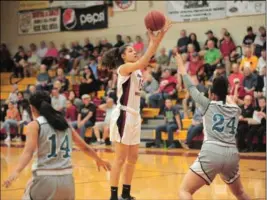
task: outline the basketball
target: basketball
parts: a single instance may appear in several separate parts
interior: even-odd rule
[[[161,13],[161,12],[153,10],[154,11],[149,12],[146,16],[144,22],[145,20],[145,24],[146,28],[151,30],[152,31],[157,31],[163,28],[165,24],[166,19],[165,18],[164,14]]]

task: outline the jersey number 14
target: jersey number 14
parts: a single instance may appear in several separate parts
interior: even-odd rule
[[[56,146],[57,142],[56,141],[56,134],[54,134],[48,138],[50,141],[50,154],[46,157],[50,158],[57,157],[56,151],[57,147]],[[62,151],[66,154],[63,155],[63,158],[67,158],[70,157],[69,151],[70,153],[69,140],[68,135],[65,135],[64,139],[60,146],[60,151]]]
[[[215,114],[213,117],[213,121],[212,130],[215,131],[219,132],[220,133],[224,131],[226,127],[227,128],[230,129],[229,133],[231,134],[235,134],[236,127],[235,126],[235,117],[232,117],[226,125],[225,124],[225,119],[223,115],[221,114]]]

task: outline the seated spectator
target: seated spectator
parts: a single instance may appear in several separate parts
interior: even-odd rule
[[[71,61],[79,57],[82,53],[83,48],[81,47],[77,41],[75,42],[71,42],[70,47],[70,53]]]
[[[133,47],[138,55],[142,55],[144,51],[144,47],[143,38],[142,40],[141,36],[137,35],[139,36],[136,36],[136,41],[133,46]]]
[[[239,82],[242,83],[243,83],[243,79],[244,77],[243,73],[240,72],[240,69],[238,64],[237,63],[233,63],[232,65],[232,69],[233,73],[229,75],[231,76],[228,77],[229,84],[231,89],[232,88],[235,86],[234,80],[236,79],[239,79]]]
[[[40,43],[40,47],[37,51],[37,54],[41,61],[44,59],[48,49],[46,46],[46,45],[45,41],[41,41]]]
[[[9,128],[13,127],[16,128],[18,127],[18,123],[20,120],[20,115],[18,110],[15,105],[15,102],[12,102],[12,101],[8,103],[8,108],[5,120],[3,126],[4,130],[5,129],[7,135],[7,139],[6,137],[5,142],[10,142],[11,140],[10,134],[11,129]]]
[[[50,79],[49,75],[47,71],[46,65],[42,64],[40,67],[40,72],[37,76],[37,80],[36,89],[39,90],[47,90],[48,92],[50,85]]]
[[[252,100],[253,100],[251,96],[250,95],[246,95],[244,98],[244,105],[241,106],[241,114],[239,118],[239,121],[237,131],[237,137],[236,135],[237,140],[237,144],[239,151],[243,151],[245,148],[245,142],[247,131],[248,129],[249,131],[249,125],[248,123],[249,119],[253,117],[254,107],[253,109]]]
[[[92,71],[90,67],[86,66],[84,68],[84,73],[81,79],[81,83],[79,87],[80,95],[81,97],[84,94],[90,94],[97,91],[96,80]]]
[[[261,26],[259,29],[259,32],[256,37],[254,42],[255,48],[254,53],[258,58],[262,55],[261,54],[262,49],[267,49],[263,47],[266,46],[266,31],[265,27]]]
[[[230,95],[232,95],[233,96],[235,101],[238,105],[242,105],[244,104],[243,100],[246,94],[247,94],[241,81],[239,80],[241,79],[235,78],[233,81],[233,86],[230,90]]]
[[[91,69],[96,80],[97,78],[98,80],[98,75],[97,71],[98,65],[95,57],[93,56],[90,57],[89,66]]]
[[[191,61],[192,57],[193,54],[196,53],[195,48],[193,44],[188,44],[187,49],[187,57],[188,59],[186,60]]]
[[[173,135],[177,130],[182,130],[182,126],[180,114],[178,110],[173,106],[172,101],[171,99],[166,99],[165,104],[164,113],[164,117],[166,124],[158,126],[156,129],[156,138],[155,145],[156,143],[156,148],[160,148],[161,146],[162,141],[161,140],[161,132],[167,132],[168,134],[168,148],[174,148],[176,147],[173,140]]]
[[[209,30],[205,33],[207,36],[207,40],[206,40],[204,45],[204,49],[208,49],[206,50],[211,49],[208,47],[208,43],[211,39],[213,41],[214,47],[215,48],[217,49],[218,48],[217,43],[218,45],[218,39],[214,36],[213,31]]]
[[[28,85],[27,89],[24,93],[24,98],[28,100],[29,100],[30,96],[36,92],[36,86],[34,85]]]
[[[188,64],[188,74],[191,76],[197,76],[195,75],[201,76],[204,72],[204,64],[203,60],[202,60],[197,52],[196,52],[191,55],[191,58]]]
[[[156,59],[157,63],[162,70],[163,70],[165,69],[169,62],[169,58],[166,54],[166,50],[165,48],[161,48],[160,53],[160,54]]]
[[[186,29],[185,31],[184,29],[180,31],[180,37],[177,42],[177,47],[178,51],[180,54],[187,53],[187,46],[189,43],[189,39],[186,34]]]
[[[84,94],[82,97],[82,100],[84,104],[78,113],[78,117],[77,121],[73,122],[72,121],[72,126],[76,129],[80,129],[80,134],[83,139],[85,138],[85,133],[87,128],[92,127],[95,125],[96,117],[96,106],[92,103],[91,98],[88,94]]]
[[[250,47],[246,47],[245,49],[244,56],[241,61],[240,67],[242,71],[245,66],[250,66],[250,68],[252,72],[256,71],[258,62],[258,58],[252,54],[252,49]]]
[[[25,52],[23,47],[21,46],[20,45],[19,50],[14,57],[14,61],[15,65],[14,71],[15,77],[19,77],[24,78],[25,74],[26,75],[27,70],[26,66],[27,68],[27,63],[28,57]]]
[[[266,75],[266,67],[267,66],[263,67],[261,73],[259,73],[263,75],[257,75],[257,83],[255,91],[255,97],[258,98],[256,97],[261,97],[263,94],[263,90],[265,86],[266,80],[265,81]]]
[[[7,71],[7,72],[11,72],[13,68],[14,64],[11,58],[11,56],[10,52],[7,47],[5,43],[2,43],[0,46],[0,72]]]
[[[77,118],[78,114],[76,106],[71,102],[73,101],[67,100],[66,101],[66,114],[65,116],[68,121],[71,122],[77,121]]]
[[[261,57],[258,59],[257,70],[261,76],[262,69],[264,66],[265,68],[267,63],[266,62],[266,49],[262,49],[261,53]]]
[[[177,51],[177,47],[174,47],[172,50],[169,60],[168,69],[170,69],[172,71],[177,71],[177,66],[175,58]]]
[[[100,59],[98,63],[98,67],[97,72],[98,80],[100,85],[100,89],[103,85],[105,89],[106,88],[108,83],[108,81],[112,79],[112,72],[106,67],[101,65],[101,57],[99,57]]]
[[[165,99],[174,95],[176,91],[176,87],[177,81],[175,77],[173,76],[171,76],[171,71],[168,69],[166,69],[162,74],[162,78],[160,82],[159,89],[154,92],[149,98],[149,105],[153,108],[159,108],[162,104],[164,102],[161,102]]]
[[[101,44],[102,48],[101,50],[102,52],[103,48],[106,48],[108,50],[112,48],[114,46],[106,39],[108,38],[104,38],[101,40]]]
[[[63,43],[59,46],[61,47],[58,53],[60,53],[58,54],[63,56],[63,57],[69,54],[69,49],[67,48],[65,43]]]
[[[116,47],[120,47],[124,45],[124,41],[122,40],[122,36],[120,34],[116,35],[116,37],[117,43],[113,46]]]
[[[79,98],[78,99],[74,91],[72,90],[70,91],[69,92],[68,100],[71,101],[72,104],[76,106],[77,109],[80,110],[83,104],[82,100]]]
[[[147,74],[146,78],[144,80],[143,88],[141,92],[141,108],[145,107],[144,106],[149,104],[149,98],[151,95],[152,94],[156,91],[157,91],[159,86],[158,82],[151,74]]]
[[[218,43],[218,47],[220,50],[221,44],[224,40],[225,34],[226,33],[229,31],[225,28],[222,28],[220,32],[221,36],[221,39],[219,39]]]
[[[127,45],[133,46],[134,44],[132,40],[131,36],[126,36],[125,43]]]
[[[197,103],[196,105],[196,109],[195,109],[193,117],[191,126],[189,128],[187,133],[187,137],[185,142],[181,141],[179,141],[182,147],[186,149],[189,149],[191,144],[192,144],[193,138],[202,133],[203,129],[203,125],[202,112],[200,107]]]
[[[109,139],[109,128],[110,120],[112,116],[112,113],[116,106],[112,98],[107,98],[106,103],[98,106],[99,109],[106,112],[105,118],[103,122],[96,122],[94,128],[94,133],[96,137],[97,141],[96,144],[103,144],[110,145],[111,143]],[[100,133],[101,131],[103,134],[103,136],[101,140]]]
[[[12,87],[12,91],[10,93],[8,98],[7,99],[8,102],[12,102],[17,103],[18,99],[18,85],[17,84],[13,84]]]
[[[35,44],[33,43],[31,44],[30,45],[30,51],[28,56],[28,60],[27,60],[29,67],[28,65],[30,72],[30,74],[35,74],[39,71],[41,63],[40,57],[38,56],[37,52],[37,48]]]
[[[22,103],[25,99],[24,98],[23,92],[19,92],[17,93],[18,101],[15,103],[17,104],[17,108],[20,114],[21,116],[23,111],[22,105]]]
[[[42,63],[46,65],[47,67],[48,65],[48,69],[50,69],[55,61],[56,63],[59,56],[59,54],[57,48],[55,46],[54,42],[50,41],[52,42],[49,42],[49,46],[45,55],[45,58],[44,58]]]
[[[66,109],[66,97],[64,95],[60,94],[59,90],[61,89],[54,87],[53,88],[51,92],[51,104],[54,109],[60,112],[65,113]]]
[[[92,54],[94,50],[94,46],[93,45],[90,41],[88,37],[86,39],[85,37],[84,43],[84,47],[82,47],[88,49],[90,56]]]
[[[217,64],[216,69],[214,75],[213,79],[214,78],[220,76],[222,76],[227,79],[226,68],[224,64],[219,64],[221,63]]]
[[[253,116],[254,114],[256,116],[258,123],[254,125],[251,125],[246,138],[247,140],[247,149],[244,150],[244,152],[249,152],[253,151],[253,140],[254,136],[257,136],[258,138],[258,146],[255,150],[255,151],[260,150],[262,149],[263,143],[263,136],[266,135],[266,101],[265,97],[262,97],[258,99],[259,105],[259,107],[255,110]],[[254,120],[254,116],[253,117]]]
[[[256,88],[257,84],[257,75],[256,75],[253,73],[252,73],[250,68],[249,67],[245,67],[244,70],[244,77],[243,84],[246,94],[253,96],[254,96],[254,92]]]
[[[195,33],[191,33],[189,36],[189,44],[193,44],[195,48],[195,51],[198,52],[200,51],[200,47],[199,43],[197,39],[197,37]]]
[[[58,68],[57,71],[56,76],[53,81],[54,82],[56,81],[60,81],[61,85],[61,92],[63,92],[68,91],[69,85],[69,81],[64,74],[64,72],[62,68]]]
[[[252,45],[253,44],[256,37],[256,34],[253,33],[253,29],[250,25],[248,28],[247,26],[247,34],[244,38],[243,41],[243,45],[248,46]]]
[[[204,57],[204,66],[206,74],[208,78],[209,79],[213,74],[215,70],[218,63],[220,62],[221,56],[219,49],[216,48],[213,40],[209,40],[207,43],[207,47],[208,49],[205,54]]]
[[[262,75],[260,76],[263,76],[264,85],[262,90],[263,94],[261,95],[266,96],[267,96],[266,90],[267,80],[267,71],[266,66],[262,68],[262,74],[261,72]]]

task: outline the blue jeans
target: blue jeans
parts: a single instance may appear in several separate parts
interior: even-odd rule
[[[5,120],[5,121],[3,125],[4,130],[5,129],[8,136],[10,136],[10,127],[14,127],[17,128],[18,126],[18,121],[12,119],[9,119]]]
[[[80,128],[80,134],[83,139],[85,138],[85,133],[87,128],[89,127],[93,127],[94,125],[89,119],[86,123],[85,121],[85,125],[84,123]],[[76,121],[72,122],[72,124],[73,128],[77,129],[78,127],[78,123],[79,122]]]
[[[149,105],[153,108],[160,108],[164,102],[164,98],[165,99],[169,97],[169,94],[167,93],[155,93],[157,94],[152,94],[149,98]]]
[[[192,141],[194,137],[201,133],[203,130],[203,123],[196,125],[191,125],[188,130],[186,141],[186,144],[189,144],[187,145],[191,144]]]
[[[158,126],[156,129],[156,144],[160,144],[161,142],[161,132],[167,132],[168,134],[168,142],[171,144],[173,141],[173,134],[178,128],[177,124],[175,123],[166,123],[168,124]]]

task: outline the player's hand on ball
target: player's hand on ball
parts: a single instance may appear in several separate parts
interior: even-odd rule
[[[182,75],[185,75],[186,73],[186,69],[184,63],[184,61],[181,55],[182,54],[176,53],[176,56],[175,57],[178,68],[178,72]]]
[[[156,44],[160,43],[162,39],[165,34],[169,29],[172,25],[172,22],[169,20],[167,18],[164,26],[161,30],[154,34],[153,31],[149,30],[148,31],[148,35],[150,39],[150,41],[151,41]]]
[[[10,187],[10,186],[14,180],[16,180],[19,174],[20,173],[14,172],[7,178],[8,179],[4,181],[3,186],[7,188]]]
[[[110,171],[111,169],[111,164],[108,162],[101,159],[97,160],[96,162],[98,170],[99,172],[100,170],[101,166],[105,171]]]

